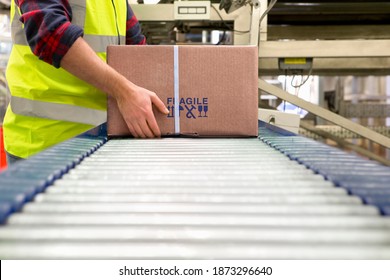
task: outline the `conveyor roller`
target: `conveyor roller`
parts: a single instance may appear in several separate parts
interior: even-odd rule
[[[50,168],[50,174],[27,169],[30,159],[1,175],[0,182],[9,182],[13,173],[26,174],[16,189],[25,191],[25,202],[16,207],[11,197],[15,199],[11,184],[3,187],[9,197],[0,201],[4,223],[0,228],[0,258],[5,259],[85,259],[318,259],[390,259],[390,221],[385,215],[389,213],[389,182],[376,177],[389,178],[389,168],[296,135],[286,135],[261,127],[260,139],[204,139],[170,138],[149,140],[117,139],[107,141],[100,139],[73,139],[79,148],[71,155],[62,157],[62,164],[43,164],[45,170]],[[45,156],[39,155],[31,160],[36,166]],[[23,188],[29,175],[35,183]],[[45,187],[31,187],[42,181]],[[56,150],[66,152],[64,147]],[[75,159],[76,154],[82,158]]]

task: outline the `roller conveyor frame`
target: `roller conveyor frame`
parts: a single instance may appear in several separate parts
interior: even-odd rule
[[[249,183],[240,182],[247,194],[220,195],[225,202],[213,205],[209,204],[207,195],[199,194],[197,189],[190,189],[190,196],[197,199],[201,202],[193,206],[185,194],[181,194],[177,187],[167,185],[161,189],[176,194],[172,197],[182,202],[175,204],[176,209],[182,209],[180,213],[172,213],[168,205],[164,207],[150,203],[139,205],[135,199],[148,199],[146,194],[137,194],[137,189],[132,190],[133,194],[130,198],[123,197],[119,201],[114,190],[112,197],[106,195],[99,204],[87,202],[90,211],[101,211],[101,207],[106,207],[107,227],[97,226],[98,221],[93,222],[92,215],[91,224],[99,229],[97,238],[103,242],[114,237],[114,230],[122,219],[132,215],[132,210],[140,212],[136,218],[142,217],[151,224],[145,225],[140,221],[122,228],[123,232],[130,236],[135,235],[138,242],[129,242],[125,237],[114,246],[105,248],[97,258],[118,258],[114,251],[122,246],[130,251],[141,248],[146,250],[144,254],[126,254],[119,257],[126,258],[234,258],[318,258],[373,258],[390,259],[390,231],[388,220],[390,213],[390,168],[314,141],[259,122],[259,140],[310,170],[326,179],[326,183],[335,185],[334,189],[321,189],[309,190],[317,194],[342,191],[352,195],[342,199],[337,198],[335,209],[341,213],[351,211],[352,215],[346,220],[342,218],[323,219],[322,230],[317,229],[315,216],[329,214],[329,209],[319,207],[311,208],[311,199],[322,199],[317,195],[309,196],[303,201],[297,191],[306,189],[301,186],[295,190],[293,181],[289,191],[276,189],[258,190]],[[0,174],[0,223],[0,241],[4,236],[1,229],[7,229],[8,221],[12,218],[17,221],[24,209],[38,211],[40,205],[31,201],[40,201],[40,193],[50,193],[54,206],[56,202],[55,188],[48,188],[65,176],[71,176],[72,170],[109,141],[102,126],[99,133],[94,135],[86,134],[69,140],[17,164]],[[81,221],[79,227],[75,226],[74,231],[64,232],[78,241],[73,243],[60,242],[56,245],[62,254],[53,257],[73,258],[72,249],[77,250],[77,244],[88,253],[90,244],[86,242],[88,235]],[[294,204],[295,196],[299,198],[297,203],[304,204],[300,209],[310,216],[300,221],[292,216],[287,219],[283,217],[264,216],[264,213],[295,214],[286,212],[292,209],[279,204],[272,206],[272,202],[279,203],[278,195],[283,193],[284,200]],[[61,232],[61,224],[57,230],[44,226],[37,230],[32,226],[30,232],[40,241],[58,236]],[[300,248],[301,253],[287,252],[297,247],[294,242],[304,242],[304,238],[316,240],[319,250],[317,255],[309,246]],[[292,236],[292,244],[282,245],[285,241],[278,230],[281,225],[297,225],[303,228],[289,228],[287,232]],[[171,245],[155,241],[156,247],[147,237],[149,231],[157,230],[167,238]],[[0,244],[0,258],[7,258],[6,252],[12,250],[15,245],[10,237],[6,237]],[[187,215],[189,219],[184,226],[191,228],[192,239],[188,241],[188,237],[174,221]],[[371,247],[363,247],[349,248],[358,240],[364,240],[364,244],[372,244],[376,249],[371,252]],[[73,210],[69,210],[69,218],[77,222],[78,217],[70,212],[81,207],[74,200]],[[46,255],[30,255],[26,252],[18,252],[25,258],[46,258]],[[233,200],[247,201],[248,205],[228,204],[231,196]],[[233,241],[229,240],[234,232],[240,247],[229,246]],[[207,232],[207,227],[212,227],[208,240],[196,237],[196,233],[203,237]],[[159,221],[155,219],[157,208],[162,214]],[[354,199],[370,206],[354,205]],[[160,254],[160,250],[166,251],[172,248],[172,254]],[[129,213],[120,215],[108,214],[116,209],[120,213]],[[38,245],[29,245],[31,250],[38,249]],[[113,198],[116,204],[106,204],[105,199],[110,202]],[[77,258],[92,258],[87,255],[78,255]],[[18,235],[17,229],[13,234],[12,229],[6,234]],[[344,207],[343,199],[349,202],[349,207]],[[55,220],[55,206],[50,214]],[[301,236],[302,232],[307,233],[311,238]],[[147,159],[147,152],[139,157]],[[364,215],[361,220],[353,215]],[[345,243],[335,246],[340,239]],[[273,245],[262,244],[271,240]],[[236,223],[240,228],[235,228],[231,223]],[[219,218],[220,224],[213,224]],[[383,246],[383,252],[376,246]],[[59,194],[64,200],[66,195]],[[344,245],[349,247],[343,252]],[[44,232],[49,232],[49,236],[45,236]],[[271,196],[275,201],[268,201]],[[255,242],[252,246],[248,240]],[[91,193],[99,191],[91,189]],[[117,187],[119,192],[124,189]],[[178,236],[176,240],[171,236]]]

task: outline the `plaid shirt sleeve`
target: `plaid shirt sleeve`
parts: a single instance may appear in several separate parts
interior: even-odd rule
[[[145,36],[141,33],[141,27],[129,4],[128,5],[127,13],[126,32],[126,44],[129,45],[144,45],[146,44],[146,40]]]
[[[58,68],[63,57],[78,37],[83,36],[83,31],[80,27],[71,24],[72,16],[72,12],[68,0],[15,0],[15,2],[20,9],[22,14],[20,20],[24,24],[27,40],[32,51],[40,59]]]
[[[58,68],[62,59],[73,44],[80,36],[83,36],[83,29],[75,25],[71,25],[72,17],[72,11],[70,6],[68,0],[15,0],[15,2],[20,9],[22,14],[20,20],[24,24],[27,40],[32,51],[40,59]],[[126,44],[134,44],[143,45],[147,43],[145,37],[141,32],[140,25],[131,8],[128,3],[126,29]]]

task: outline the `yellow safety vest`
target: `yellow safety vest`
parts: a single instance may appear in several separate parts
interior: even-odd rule
[[[51,146],[80,134],[106,121],[106,94],[72,75],[63,69],[58,69],[41,60],[33,54],[28,44],[22,24],[19,20],[20,10],[11,0],[11,22],[13,46],[6,71],[6,76],[11,96],[11,100],[3,123],[5,150],[11,154],[19,157],[26,158]],[[80,26],[84,31],[84,38],[102,60],[106,61],[106,47],[111,44],[125,44],[127,8],[127,0],[109,0],[105,1],[89,0],[69,0],[73,15],[72,24]]]

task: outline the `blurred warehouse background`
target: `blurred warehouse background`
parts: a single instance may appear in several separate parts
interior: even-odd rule
[[[390,3],[386,1],[300,1],[296,0],[262,1],[239,0],[235,1],[220,1],[212,0],[208,17],[202,18],[188,14],[184,16],[173,13],[174,0],[157,1],[153,0],[129,0],[141,24],[149,44],[249,44],[253,38],[259,43],[259,76],[294,95],[318,105],[388,137],[390,133],[390,79],[389,74],[390,57],[378,56],[375,42],[380,46],[390,43]],[[378,156],[386,161],[390,159],[389,150],[348,130],[316,116],[315,112],[308,112],[281,99],[259,90],[259,108],[276,109],[297,115],[301,118],[299,132],[314,139],[349,149],[351,144],[360,152],[365,149],[364,155],[370,157]],[[8,0],[1,0],[0,5],[0,124],[8,101],[6,88],[5,69],[11,46]],[[272,4],[272,8],[257,27],[252,26],[257,19],[252,10],[254,3],[260,3],[261,14]],[[300,50],[291,53],[292,47]],[[297,126],[293,123],[285,125]]]

